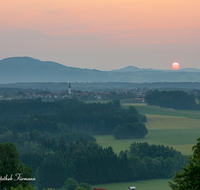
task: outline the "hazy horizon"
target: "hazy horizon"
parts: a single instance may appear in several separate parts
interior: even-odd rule
[[[133,65],[129,65],[119,68],[115,68],[108,70],[99,70],[100,71],[112,71],[124,69],[128,67],[134,67],[140,69],[148,70],[149,69],[149,71],[153,70],[164,71],[173,71],[175,72],[186,69],[195,69],[200,70],[200,69],[188,67],[187,68],[171,69],[173,68],[169,69],[158,69],[148,68],[143,68],[137,67]],[[14,58],[29,58],[37,60],[44,62],[52,62],[68,67],[70,67],[84,69],[94,70],[98,70],[98,69],[94,68],[90,69],[92,68],[84,68],[73,66],[64,65],[64,64],[58,62],[46,60],[45,61],[35,58],[27,56],[20,56],[16,57],[8,57],[0,60],[1,61],[5,59]]]

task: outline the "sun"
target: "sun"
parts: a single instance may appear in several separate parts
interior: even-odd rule
[[[175,69],[179,69],[180,65],[178,62],[174,62],[172,65],[172,68]]]

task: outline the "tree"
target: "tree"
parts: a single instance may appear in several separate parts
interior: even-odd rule
[[[87,190],[83,187],[79,187],[75,190]]]
[[[63,163],[65,162],[61,160],[60,156],[56,156],[56,157],[52,154],[48,154],[48,157],[44,159],[36,171],[36,186],[40,189],[52,187],[50,188],[60,188],[64,183],[66,179],[67,172],[66,167]]]
[[[122,126],[118,125],[115,129],[113,135],[115,139],[128,139],[139,138],[143,138],[147,133],[148,135],[148,131],[147,129],[143,123],[136,122],[134,123],[129,123],[125,124]]]
[[[16,187],[11,187],[10,190],[36,190],[34,187],[29,184],[27,187],[23,187],[22,184],[20,184]]]
[[[92,190],[92,186],[91,188],[90,184],[86,183],[83,183],[83,182],[79,184],[79,187],[82,187],[86,190]],[[79,190],[81,190],[80,188]]]
[[[64,184],[63,189],[66,190],[76,190],[76,189],[78,186],[78,182],[72,178],[68,178],[66,182]]]
[[[137,110],[134,106],[129,106],[128,112],[129,114],[133,114],[138,115],[139,114]]]
[[[19,163],[18,156],[19,158],[19,153],[16,147],[13,143],[9,143],[5,142],[7,143],[0,143],[0,176],[3,178],[5,178],[5,180],[0,180],[0,189],[10,189],[10,187],[15,187],[19,185],[20,184],[24,187],[28,186],[30,181],[28,180],[19,180],[23,178],[27,178],[31,179],[33,175],[32,174],[32,170],[29,166],[25,166],[23,163]]]
[[[189,164],[185,167],[182,168],[182,171],[178,172],[176,172],[171,182],[169,182],[169,186],[174,190],[199,190],[200,188],[200,138],[198,138],[195,146],[193,146],[192,151],[193,149],[193,154],[190,158],[189,156]]]

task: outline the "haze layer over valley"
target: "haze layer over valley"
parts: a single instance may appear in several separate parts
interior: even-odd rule
[[[10,58],[7,58],[0,61],[0,83],[6,83],[29,82],[64,82],[68,81],[73,82],[131,82],[135,83],[156,82],[196,82],[200,81],[200,70],[195,68],[181,69],[177,71],[171,70],[156,70],[151,68],[149,69],[142,69],[137,67],[131,66],[126,67],[121,69],[108,71],[102,71],[94,69],[84,69],[73,67],[68,67],[64,65],[54,62],[46,61],[42,61],[28,57],[14,57]]]

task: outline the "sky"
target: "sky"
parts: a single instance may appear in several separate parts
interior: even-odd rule
[[[173,62],[180,62],[180,68],[200,68],[200,13],[199,9],[200,5],[200,0],[0,0],[0,60],[8,57],[23,56],[27,56],[44,61],[54,61],[67,66],[92,69],[105,70],[110,70],[122,68],[131,65],[141,68],[170,69]]]

